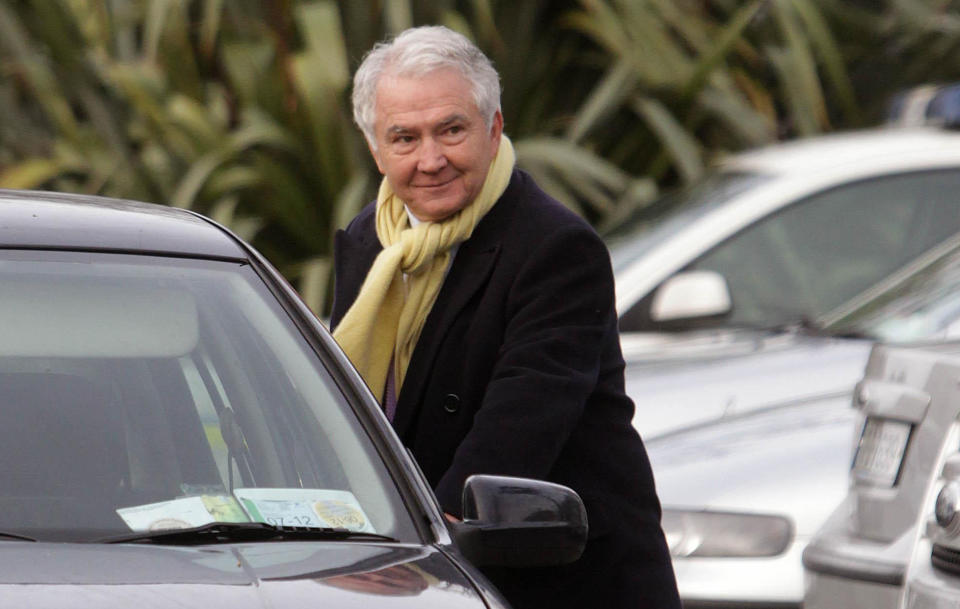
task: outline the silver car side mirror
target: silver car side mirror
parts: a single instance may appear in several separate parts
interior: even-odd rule
[[[651,320],[655,322],[669,322],[688,319],[713,317],[729,313],[732,309],[732,300],[725,278],[716,271],[684,271],[670,277],[656,290],[652,300],[650,312]]]

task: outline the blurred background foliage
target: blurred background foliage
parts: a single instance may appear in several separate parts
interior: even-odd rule
[[[643,210],[661,190],[697,179],[718,155],[778,140],[879,123],[891,94],[913,85],[954,79],[960,68],[960,15],[948,0],[0,0],[0,187],[60,190],[165,203],[206,213],[252,242],[292,281],[313,309],[322,314],[328,303],[332,236],[374,195],[379,178],[361,136],[350,121],[350,75],[373,43],[414,24],[443,23],[473,38],[494,61],[502,76],[504,117],[521,163],[547,191],[604,230]]]

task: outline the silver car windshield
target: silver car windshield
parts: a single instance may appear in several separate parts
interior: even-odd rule
[[[9,251],[0,255],[0,534],[22,534],[39,540],[84,541],[147,531],[199,527],[215,522],[259,522],[282,526],[332,528],[416,541],[416,531],[384,463],[328,371],[268,289],[250,267],[237,263],[126,255]]]
[[[911,342],[960,337],[960,249],[957,245],[959,239],[955,238],[936,253],[901,273],[893,276],[875,289],[872,296],[853,310],[829,324],[828,328],[837,331],[854,331],[885,342]]]

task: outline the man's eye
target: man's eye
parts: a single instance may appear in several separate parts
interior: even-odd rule
[[[441,133],[441,137],[446,141],[450,143],[455,143],[460,141],[465,135],[467,130],[463,125],[452,125],[445,128]]]

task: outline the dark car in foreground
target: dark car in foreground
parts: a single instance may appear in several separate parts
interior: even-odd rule
[[[525,566],[568,562],[580,555],[587,532],[581,500],[570,489],[536,481],[476,475],[464,488],[464,523],[447,524],[417,467],[390,428],[372,396],[319,321],[261,255],[226,230],[192,212],[134,202],[36,192],[0,191],[0,597],[10,606],[130,607],[140,604],[186,607],[398,607],[493,608],[506,606],[473,565]]]

